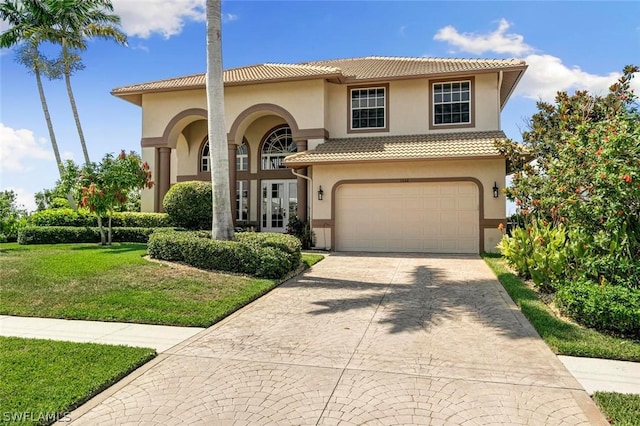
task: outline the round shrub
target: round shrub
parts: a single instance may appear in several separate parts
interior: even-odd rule
[[[210,182],[194,181],[178,183],[172,186],[164,197],[163,206],[169,217],[169,219],[174,226],[190,229],[206,229],[211,227],[212,219],[212,187]]]
[[[640,338],[640,289],[629,288],[624,286],[607,284],[602,285],[585,278],[581,278],[573,282],[565,282],[555,294],[555,302],[563,314],[586,326],[615,334],[628,336],[634,338]]]
[[[164,260],[183,262],[201,269],[243,273],[266,278],[279,278],[300,265],[300,242],[297,238],[290,235],[263,233],[255,233],[237,234],[235,241],[219,241],[211,239],[210,233],[202,231],[190,232],[165,230],[156,232],[150,236],[148,246],[148,253],[153,258]]]

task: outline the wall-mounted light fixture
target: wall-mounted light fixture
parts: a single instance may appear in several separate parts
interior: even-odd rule
[[[494,182],[493,191],[493,196],[494,198],[498,198],[499,196],[499,189],[497,185],[497,182]]]
[[[317,191],[318,200],[323,200],[324,192],[321,185],[320,187],[319,185],[318,193]]]

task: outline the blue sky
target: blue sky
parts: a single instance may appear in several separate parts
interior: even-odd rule
[[[281,1],[229,1],[223,2],[223,61],[225,68],[268,62],[294,62],[373,55],[484,58],[521,58],[527,61],[529,69],[503,112],[502,127],[509,137],[518,141],[526,119],[534,113],[536,99],[550,100],[557,90],[589,89],[603,94],[626,64],[640,64],[640,2],[483,2]],[[77,73],[72,82],[91,158],[98,162],[106,152],[118,152],[122,149],[140,152],[141,108],[109,95],[112,88],[129,84],[202,72],[206,69],[204,0],[112,0],[129,40],[128,48],[102,41],[92,41],[83,56],[86,69]],[[29,209],[34,208],[33,193],[53,186],[58,175],[33,75],[14,61],[14,51],[4,49],[0,54],[0,190],[12,189],[19,193],[19,202]],[[82,154],[63,81],[45,81],[45,90],[60,150],[65,158],[82,162]],[[48,47],[45,52],[55,56],[56,50]],[[640,75],[633,83],[640,91]],[[7,29],[6,23],[0,23],[0,32]]]

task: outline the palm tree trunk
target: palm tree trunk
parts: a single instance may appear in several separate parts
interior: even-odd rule
[[[45,96],[43,87],[39,68],[36,66],[34,69],[34,73],[36,77],[37,84],[41,102],[42,108],[44,113],[47,126],[55,158],[59,171],[61,178],[63,173],[63,167],[61,158],[54,131]]]
[[[211,172],[213,207],[212,238],[216,240],[233,240],[233,224],[231,212],[228,151],[224,115],[224,94],[222,64],[221,31],[221,0],[207,0],[206,5],[207,29],[207,66],[206,85],[208,112],[208,129],[211,163],[212,167]]]
[[[39,66],[35,65],[33,69],[36,79],[41,103],[47,126],[54,155],[61,179],[63,175],[63,166],[53,127],[52,121],[50,116],[42,83]],[[76,210],[76,205],[72,193],[67,194],[67,199],[71,208]]]
[[[66,57],[68,54],[68,49],[65,43],[63,41],[63,50],[62,54],[65,59],[65,66],[64,71],[66,86],[75,122],[79,137],[85,161],[85,164],[89,164],[90,161],[82,128],[78,113],[76,104],[71,85],[70,78],[71,71],[70,71],[68,63],[66,61]]]

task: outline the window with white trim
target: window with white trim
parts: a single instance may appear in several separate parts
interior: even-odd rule
[[[201,151],[200,160],[200,171],[203,172],[209,172],[210,170],[210,152],[209,141],[207,141],[203,146]]]
[[[236,154],[236,171],[248,171],[248,150],[247,146],[245,142],[241,143],[243,144],[237,147]]]
[[[248,221],[248,194],[249,182],[245,180],[236,181],[236,220],[241,221]]]
[[[350,89],[350,104],[351,116],[350,125],[352,130],[378,129],[382,129],[386,128],[386,87],[372,87],[370,88],[358,88]]]
[[[433,125],[467,124],[471,124],[471,80],[464,81],[433,83]]]
[[[274,170],[286,168],[283,163],[285,157],[293,153],[297,153],[297,146],[291,135],[291,129],[287,126],[272,131],[265,139],[262,148],[261,158],[262,170]]]

